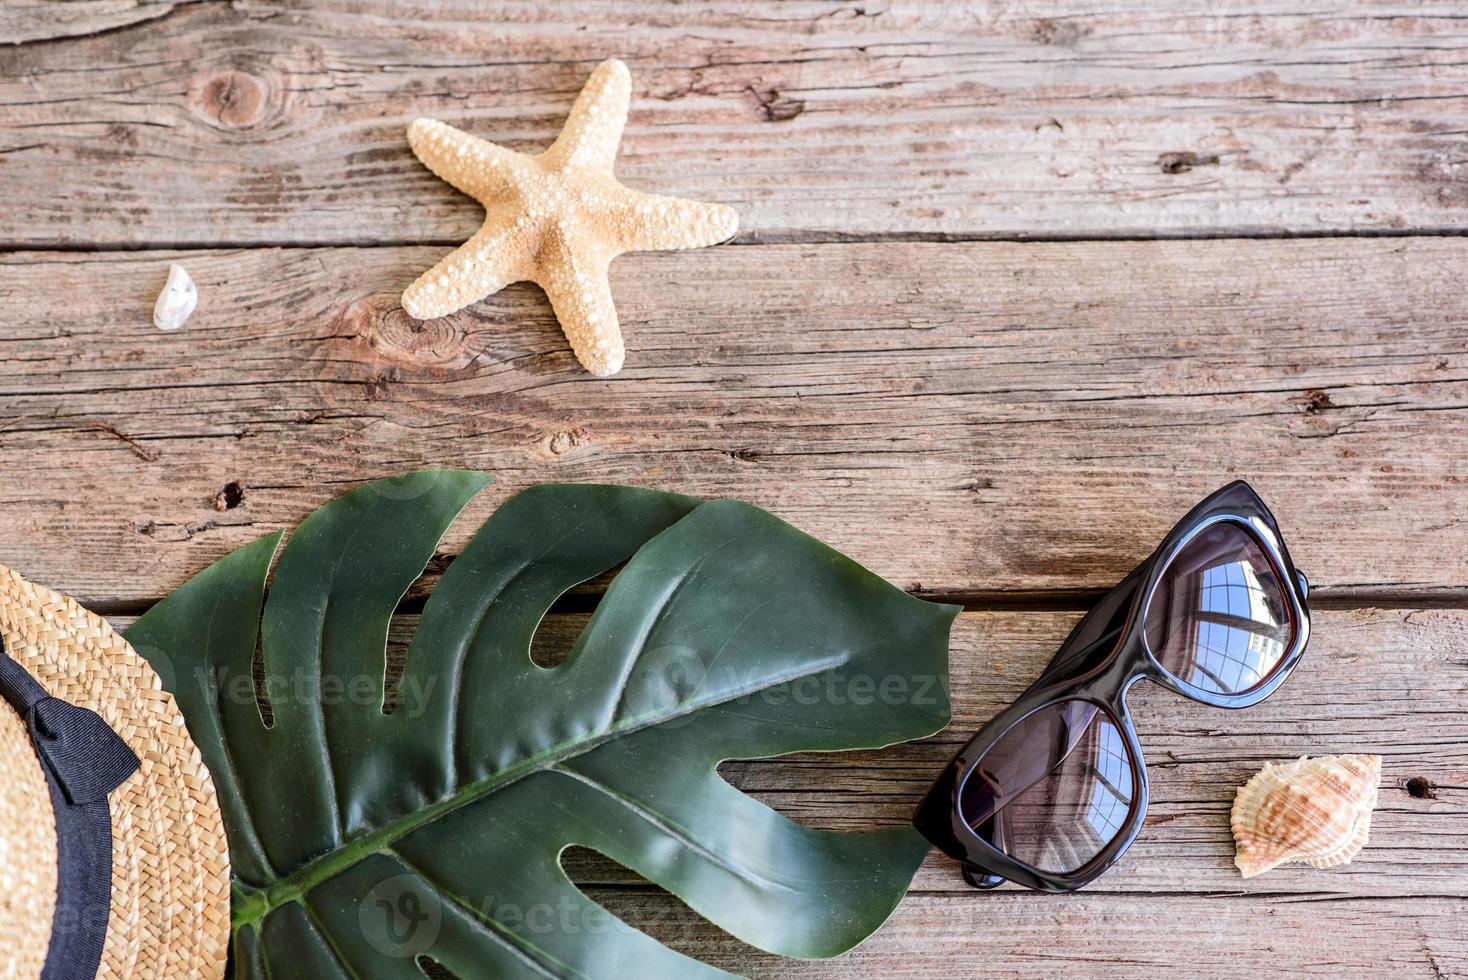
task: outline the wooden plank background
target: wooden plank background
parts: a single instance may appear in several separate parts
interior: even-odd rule
[[[1311,8],[1288,0],[1183,0],[1162,14],[1108,0],[915,2],[509,3],[338,0],[302,5],[261,2],[113,2],[46,23],[22,9],[0,21],[1,38],[30,41],[6,54],[0,101],[12,121],[0,150],[0,172],[15,192],[0,220],[0,242],[64,246],[460,241],[478,227],[476,211],[404,152],[404,128],[414,116],[434,115],[523,151],[548,144],[591,66],[614,53],[633,67],[635,105],[617,167],[629,185],[730,203],[741,209],[745,241],[827,241],[882,237],[1067,237],[1463,230],[1468,214],[1462,155],[1463,10],[1453,2],[1347,3]]]
[[[722,935],[668,896],[594,854],[571,854],[567,866],[600,902],[673,946],[749,976],[1242,976],[1260,973],[1468,977],[1468,508],[1468,241],[1468,23],[1455,3],[1367,1],[1317,9],[1280,0],[1182,0],[1157,10],[1105,0],[493,4],[420,0],[97,0],[55,5],[24,0],[0,7],[0,302],[0,561],[126,622],[208,562],[365,480],[424,465],[479,466],[500,476],[443,543],[438,571],[491,509],[524,485],[549,480],[628,482],[753,501],[830,542],[909,591],[965,604],[953,637],[954,725],[935,738],[878,752],[725,764],[728,779],[796,820],[836,830],[901,823],[954,747],[1029,683],[1089,600],[1126,572],[1200,494],[1238,476],[1252,480],[1279,515],[1319,613],[1307,662],[1265,706],[1227,715],[1150,689],[1135,698],[1154,798],[1145,830],[1123,863],[1077,896],[969,892],[951,863],[931,856],[891,923],[850,955],[825,963],[780,962]],[[424,171],[405,147],[406,123],[430,114],[522,151],[548,144],[591,66],[612,55],[630,62],[635,94],[617,171],[633,187],[734,204],[743,226],[733,246],[619,259],[612,280],[628,341],[628,368],[611,380],[589,378],[574,362],[539,290],[518,285],[451,318],[415,324],[397,306],[404,285],[478,226],[479,209]],[[1245,883],[1232,868],[1227,814],[1234,788],[1265,761],[1338,751],[1381,752],[1386,772],[1371,847],[1342,870],[1282,869]],[[148,315],[170,261],[183,261],[200,285],[201,308],[178,335],[155,332]],[[559,613],[542,630],[545,649],[566,649],[585,614]]]
[[[501,478],[471,513],[480,518],[508,494],[540,480],[629,481],[697,494],[742,497],[778,512],[908,589],[963,600],[1097,591],[1120,579],[1197,497],[1239,475],[1254,480],[1290,531],[1292,551],[1325,598],[1464,598],[1468,552],[1462,497],[1468,462],[1468,293],[1461,288],[1468,243],[1456,238],[1075,244],[903,243],[741,247],[625,257],[613,267],[631,365],[612,380],[591,379],[575,362],[537,287],[517,285],[455,317],[415,325],[397,306],[399,290],[442,251],[435,247],[134,253],[24,252],[0,261],[0,301],[28,313],[6,344],[0,462],[27,475],[4,490],[0,556],[107,608],[134,609],[226,550],[294,521],[353,481],[418,465],[490,468]],[[159,334],[145,316],[171,259],[185,259],[202,289],[201,309],[179,334]],[[216,511],[216,494],[231,481],[243,488],[240,507]],[[452,552],[477,522],[469,520],[446,543]]]

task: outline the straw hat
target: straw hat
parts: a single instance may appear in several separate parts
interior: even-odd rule
[[[57,915],[59,876],[75,889],[78,852],[87,853],[86,841],[69,843],[78,824],[66,821],[89,794],[97,841],[90,880],[98,895],[106,894],[106,825],[111,829],[110,893],[104,934],[99,899],[85,945],[100,946],[99,977],[223,977],[230,926],[229,857],[213,784],[171,695],[162,690],[157,674],[107,623],[70,599],[30,583],[0,565],[0,642],[4,643],[0,671],[8,692],[0,701],[0,978],[39,978],[51,947],[76,949],[77,916]],[[43,699],[26,713],[13,706],[16,684]],[[55,761],[57,751],[86,759],[78,778],[67,780],[68,763]],[[76,897],[62,890],[60,907],[74,912]],[[111,769],[93,760],[120,757],[127,766]],[[77,975],[77,957],[69,956],[65,976]],[[71,736],[70,749],[49,747]],[[58,841],[58,826],[74,831]]]

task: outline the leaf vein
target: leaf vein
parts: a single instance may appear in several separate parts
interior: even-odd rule
[[[796,891],[791,886],[727,859],[699,841],[688,831],[666,816],[654,810],[632,797],[561,763],[553,769],[613,799],[689,850],[730,874],[752,881],[767,887],[787,892]]]
[[[360,980],[359,975],[353,970],[331,938],[328,931],[308,902],[302,901],[301,907],[312,930],[319,938],[336,963],[351,980]]]
[[[671,609],[678,596],[707,560],[716,552],[727,546],[731,542],[725,541],[704,552],[681,573],[659,602],[653,614],[630,648],[637,650],[636,655],[628,659],[618,678],[615,697],[608,702],[614,707],[603,728],[610,730],[622,715],[629,683],[646,650],[646,643]]]
[[[383,851],[415,874],[443,900],[463,912],[473,922],[482,927],[482,931],[516,956],[537,973],[553,980],[581,979],[590,980],[589,976],[562,962],[472,905],[433,878],[426,870],[409,859],[397,848],[388,848]],[[555,972],[554,967],[568,972]]]
[[[272,878],[277,874],[273,863],[268,857],[256,826],[253,807],[248,804],[244,785],[240,778],[233,741],[226,736],[221,703],[223,692],[211,661],[205,659],[206,681],[209,687],[208,709],[217,727],[225,771],[223,780],[211,773],[216,783],[227,782],[230,792],[241,805],[237,808],[241,813],[241,832],[265,873]],[[219,611],[217,600],[210,608],[208,636],[219,635],[213,627]],[[262,729],[265,722],[260,717]]]

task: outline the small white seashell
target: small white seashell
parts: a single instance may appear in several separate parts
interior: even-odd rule
[[[183,267],[175,262],[169,265],[168,279],[155,304],[153,315],[153,322],[156,328],[163,331],[179,330],[195,309],[198,301],[196,285]]]
[[[1367,842],[1372,812],[1377,802],[1382,759],[1374,755],[1342,755],[1300,760],[1284,765],[1268,764],[1238,790],[1230,820],[1237,847],[1235,863],[1246,879],[1288,862],[1304,862],[1321,869],[1348,863]]]

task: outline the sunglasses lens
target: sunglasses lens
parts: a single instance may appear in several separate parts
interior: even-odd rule
[[[963,818],[980,837],[1013,859],[1043,872],[1066,873],[1080,869],[1122,833],[1135,795],[1132,759],[1121,729],[1107,711],[1085,700],[1068,700],[1040,708],[1014,724],[980,759],[961,787],[958,804]]]
[[[1184,685],[1206,693],[1230,695],[1248,692],[1265,682],[1281,662],[1294,640],[1294,627],[1284,589],[1271,563],[1252,533],[1232,522],[1219,522],[1200,531],[1175,556],[1164,571],[1146,612],[1145,631],[1148,645],[1161,666]]]

